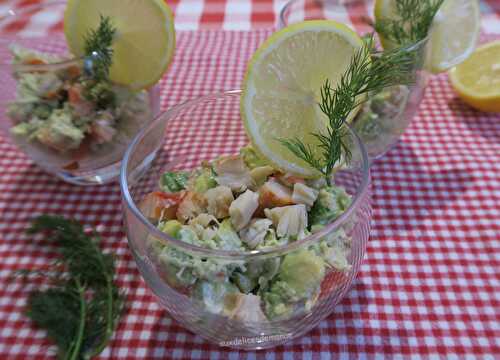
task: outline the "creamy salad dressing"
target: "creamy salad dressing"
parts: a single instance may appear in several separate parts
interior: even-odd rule
[[[409,87],[404,85],[398,85],[383,90],[369,99],[363,106],[353,121],[353,125],[358,134],[367,148],[370,156],[377,156],[384,152],[404,132],[407,127],[411,117],[405,118],[404,113],[405,109],[408,105],[410,93]]]
[[[210,163],[205,163],[198,169],[192,172],[166,172],[160,179],[160,190],[146,195],[140,206],[142,213],[163,232],[181,241],[204,248],[245,252],[285,245],[301,239],[319,230],[342,214],[350,206],[351,198],[342,187],[328,185],[323,180],[308,180],[281,173],[247,145],[238,155],[222,157]],[[223,261],[213,258],[201,258],[172,245],[166,245],[153,238],[149,240],[150,254],[163,278],[171,286],[192,298],[209,312],[226,316],[245,322],[260,322],[290,317],[299,312],[309,311],[318,299],[325,274],[332,268],[338,271],[350,271],[348,259],[351,247],[351,239],[342,228],[307,248],[269,259],[237,262]]]

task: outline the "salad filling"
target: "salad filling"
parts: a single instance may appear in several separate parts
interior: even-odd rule
[[[57,166],[72,170],[95,166],[102,166],[116,161],[122,154],[130,139],[144,123],[152,118],[147,91],[134,92],[126,87],[115,84],[106,78],[96,79],[87,74],[83,65],[69,66],[56,71],[33,71],[13,72],[17,85],[16,99],[7,105],[7,114],[13,123],[11,132],[17,142],[35,158],[39,158]],[[14,45],[11,49],[14,65],[23,64],[31,65],[57,63],[68,59]]]
[[[391,145],[395,138],[399,137],[404,131],[408,125],[402,115],[407,105],[410,91],[409,87],[405,85],[397,85],[382,90],[378,93],[373,95],[363,106],[353,121],[354,128],[369,150],[370,155],[380,155]]]
[[[159,190],[146,195],[140,205],[141,212],[163,232],[174,238],[189,244],[210,249],[246,252],[290,244],[320,230],[343,213],[350,206],[351,196],[340,186],[330,185],[323,179],[309,180],[280,172],[257,154],[250,145],[241,149],[240,154],[221,157],[211,162],[204,162],[199,169],[189,172],[165,172],[160,179]],[[211,313],[227,316],[245,322],[259,322],[286,318],[311,309],[319,297],[322,282],[329,268],[343,273],[350,271],[349,256],[351,248],[351,237],[342,228],[306,248],[271,258],[237,262],[193,255],[173,245],[168,245],[155,238],[149,238],[150,253],[158,271],[169,285],[184,293]]]

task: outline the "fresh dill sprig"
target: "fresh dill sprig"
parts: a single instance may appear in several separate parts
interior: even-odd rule
[[[419,41],[423,39],[427,36],[433,20],[444,0],[395,0],[397,17],[393,18],[379,19],[374,24],[374,28],[382,37],[399,46],[408,45]]]
[[[59,216],[43,215],[34,220],[27,233],[34,234],[41,232],[49,232],[48,240],[56,245],[61,258],[55,265],[63,265],[65,272],[61,272],[57,278],[50,278],[53,286],[46,290],[35,290],[29,296],[27,314],[36,325],[46,330],[48,336],[54,341],[58,348],[58,358],[63,359],[88,359],[100,354],[107,345],[116,326],[123,306],[123,297],[113,281],[115,270],[113,257],[109,254],[103,254],[99,247],[99,237],[95,232],[87,236],[82,225],[74,220],[69,220]],[[25,276],[30,271],[24,271]]]
[[[113,51],[111,46],[117,29],[113,26],[110,18],[101,15],[99,25],[97,29],[89,30],[85,37],[84,53],[86,57],[91,63],[92,74],[97,79],[107,79],[109,75],[109,70],[112,64],[113,58]]]
[[[373,55],[372,51],[374,47],[373,35],[364,44],[352,57],[349,67],[341,77],[336,87],[332,89],[331,82],[327,79],[321,89],[321,102],[318,104],[321,110],[328,118],[326,133],[314,133],[310,134],[318,141],[319,155],[310,144],[305,144],[299,139],[278,139],[278,141],[296,156],[304,161],[324,176],[329,183],[331,175],[335,167],[342,161],[349,162],[352,155],[347,139],[347,129],[345,121],[353,110],[366,100],[366,96],[360,96],[372,92],[376,93],[384,88],[400,84],[411,84],[414,80],[413,70],[415,54],[407,49],[400,48]]]

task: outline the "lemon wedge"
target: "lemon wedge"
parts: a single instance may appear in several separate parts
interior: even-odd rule
[[[163,0],[69,0],[64,15],[64,31],[68,45],[72,53],[77,56],[84,56],[85,37],[91,29],[96,29],[99,24],[101,15],[109,17],[112,24],[116,29],[116,34],[113,43],[113,63],[110,69],[110,79],[114,82],[136,89],[142,89],[154,85],[162,76],[167,69],[173,57],[175,46],[175,37],[174,22],[172,12]]]
[[[479,110],[490,112],[500,112],[500,41],[496,41],[484,45],[478,48],[469,58],[459,65],[450,70],[449,77],[451,84],[461,99],[466,103]]]
[[[255,53],[249,63],[244,80],[241,102],[241,115],[248,135],[255,149],[276,166],[284,171],[303,177],[315,177],[319,174],[305,162],[294,155],[277,140],[280,139],[298,139],[313,149],[317,156],[320,151],[317,140],[310,133],[325,133],[328,118],[319,110],[320,90],[328,78],[333,88],[348,67],[352,57],[362,45],[362,41],[356,33],[343,24],[328,20],[314,20],[293,24],[275,33],[266,40]]]

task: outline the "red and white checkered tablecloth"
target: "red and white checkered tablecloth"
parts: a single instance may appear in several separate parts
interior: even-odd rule
[[[277,25],[280,10],[288,0],[165,0],[174,11],[176,28],[178,30],[220,29],[227,30],[237,30],[268,29]],[[30,18],[12,25],[9,29],[23,32],[58,31],[62,28],[63,11],[54,12],[49,9],[34,11],[30,14]],[[483,16],[482,28],[484,32],[500,34],[500,0],[481,0],[481,9]],[[366,5],[353,7],[344,12],[344,18],[339,19],[346,23],[357,26],[364,13],[371,16],[374,0],[366,0]],[[0,17],[11,9],[18,9],[27,8],[31,5],[50,2],[55,0],[0,0]],[[351,16],[353,11],[357,13],[356,17]]]
[[[23,233],[31,219],[42,212],[73,216],[101,231],[104,247],[117,253],[118,283],[127,293],[127,308],[110,345],[102,355],[102,359],[209,359],[264,359],[401,358],[498,359],[500,355],[500,140],[500,116],[481,113],[467,107],[452,93],[446,74],[433,77],[417,116],[397,146],[372,167],[374,202],[373,228],[362,270],[350,291],[331,316],[305,336],[286,345],[262,352],[247,352],[219,348],[184,329],[160,307],[142,281],[130,254],[123,231],[119,189],[117,185],[87,188],[71,186],[43,173],[22,154],[0,137],[0,326],[0,359],[53,359],[54,354],[42,331],[37,330],[23,314],[27,296],[32,287],[8,279],[16,269],[47,265],[55,254],[47,244],[34,243]],[[270,34],[270,29],[247,31],[181,31],[178,35],[178,48],[171,68],[162,83],[162,107],[166,108],[179,102],[215,91],[239,87],[247,60],[260,43]],[[228,151],[236,149],[245,142],[242,126],[232,128],[194,129],[181,138],[170,127],[169,146],[176,149],[175,155],[196,159],[212,152],[211,136],[227,136],[229,142],[216,144]],[[202,7],[212,4],[227,8],[232,1],[206,1]],[[59,30],[60,19],[50,22],[44,21],[48,30]],[[36,22],[33,18],[17,30],[28,31]],[[176,13],[188,1],[177,1]],[[261,7],[269,6],[269,2],[251,1]],[[500,1],[489,0],[490,8]],[[237,1],[238,7],[251,2]],[[35,1],[23,0],[24,5]],[[200,22],[192,23],[197,29]],[[491,34],[488,39],[499,38]]]
[[[23,313],[30,286],[6,281],[15,269],[46,265],[54,256],[50,246],[33,243],[24,233],[30,219],[39,213],[54,213],[72,216],[99,229],[103,236],[105,249],[116,251],[118,262],[118,283],[127,292],[127,308],[111,344],[101,358],[124,359],[154,358],[199,359],[217,358],[246,359],[328,359],[332,356],[343,358],[399,358],[426,359],[432,356],[439,357],[475,359],[496,359],[500,353],[500,173],[500,116],[476,112],[460,102],[450,89],[446,75],[442,74],[432,80],[418,115],[397,146],[373,166],[374,212],[373,229],[362,269],[351,290],[332,315],[311,332],[287,345],[263,352],[247,352],[222,349],[185,330],[162,310],[142,281],[130,254],[123,231],[119,189],[117,185],[87,188],[71,186],[45,174],[5,141],[0,142],[0,263],[0,359],[50,359],[53,353],[42,331],[37,331]],[[165,108],[181,101],[214,91],[239,87],[248,57],[270,33],[267,29],[250,31],[210,31],[180,32],[178,39],[178,49],[171,69],[163,82],[162,104]],[[192,159],[204,156],[211,150],[210,136],[227,137],[228,143],[217,145],[231,151],[245,142],[241,124],[232,128],[192,129],[180,139],[170,127],[169,146],[176,149],[176,156],[187,156]]]

